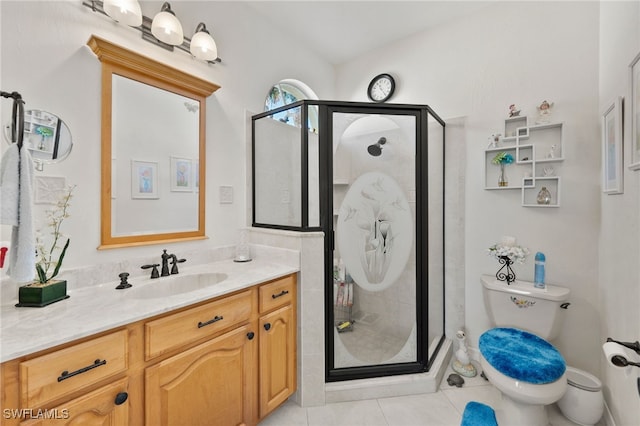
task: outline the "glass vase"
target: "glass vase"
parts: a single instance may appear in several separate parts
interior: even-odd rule
[[[505,170],[505,164],[500,164],[500,171],[498,179],[498,186],[500,187],[504,187],[508,186],[508,182]]]

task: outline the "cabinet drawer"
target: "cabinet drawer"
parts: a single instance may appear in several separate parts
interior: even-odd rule
[[[278,307],[291,303],[295,294],[295,286],[296,284],[295,275],[290,275],[285,277],[260,286],[259,291],[259,308],[261,313],[266,312]]]
[[[123,330],[82,343],[24,362],[20,363],[21,399],[21,406],[31,408],[38,407],[49,401],[58,398],[126,370],[128,366],[128,354],[127,331]]]
[[[152,321],[145,323],[145,356],[147,360],[166,352],[202,338],[213,335],[232,326],[239,324],[250,319],[252,308],[252,289],[241,293],[208,303],[204,305]]]

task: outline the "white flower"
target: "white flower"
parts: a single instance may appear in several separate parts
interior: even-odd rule
[[[519,246],[505,245],[501,243],[498,243],[488,248],[488,254],[492,257],[497,259],[502,256],[507,256],[513,261],[522,264],[529,253],[529,249]]]

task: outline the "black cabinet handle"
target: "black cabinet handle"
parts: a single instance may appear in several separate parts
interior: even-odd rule
[[[215,316],[214,318],[208,321],[204,322],[199,322],[198,324],[198,328],[202,328],[203,327],[219,321],[224,319],[223,318],[222,316]]]
[[[270,323],[266,323],[265,325],[264,323],[264,329],[268,331],[271,327],[271,324]]]
[[[128,393],[126,392],[121,392],[117,394],[115,398],[115,405],[120,405],[124,403],[128,398]]]
[[[57,379],[58,382],[60,382],[74,376],[85,372],[98,367],[107,363],[107,361],[105,360],[96,359],[92,365],[85,367],[70,373],[66,370],[62,372],[60,376]]]
[[[255,334],[254,332],[251,332],[247,333],[247,337],[250,341],[251,340],[254,338]]]
[[[287,290],[283,290],[278,294],[272,294],[272,299],[276,299],[277,298],[285,295],[289,293]]]

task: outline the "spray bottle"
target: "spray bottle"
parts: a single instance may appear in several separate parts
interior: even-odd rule
[[[534,279],[534,287],[544,289],[545,287],[545,263],[546,259],[544,254],[538,251],[535,256]]]

